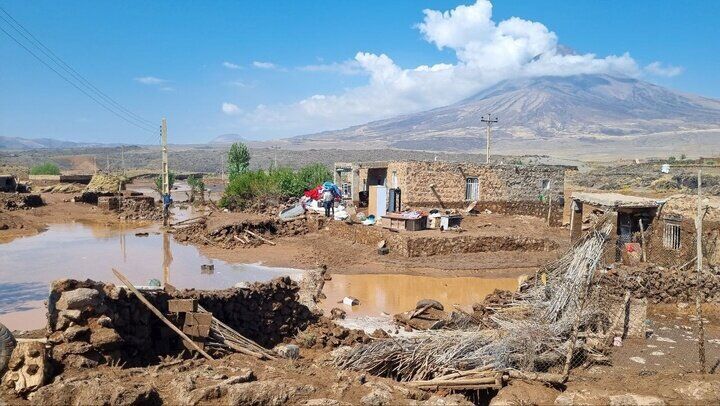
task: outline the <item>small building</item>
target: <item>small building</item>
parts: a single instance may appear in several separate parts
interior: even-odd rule
[[[389,190],[388,198],[399,195],[399,203],[396,211],[405,208],[466,208],[470,204],[475,204],[475,210],[481,211],[486,209],[496,213],[509,214],[525,214],[545,217],[550,212],[547,201],[552,201],[552,215],[556,224],[562,222],[562,205],[565,188],[566,172],[578,170],[575,166],[545,165],[480,164],[462,162],[429,161],[391,161],[381,162],[339,163],[335,165],[335,181],[342,190],[345,198],[361,206],[367,201],[370,189],[374,186],[383,186]]]
[[[17,189],[17,179],[14,175],[6,174],[0,174],[0,192],[15,192]]]

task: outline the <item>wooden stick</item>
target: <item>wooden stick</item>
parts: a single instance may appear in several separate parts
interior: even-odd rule
[[[641,238],[642,261],[643,262],[647,262],[646,251],[646,246],[644,229],[642,219],[638,219],[639,223]]]
[[[246,242],[244,241],[236,235],[234,235],[233,238],[237,241],[243,244],[246,244]]]
[[[137,290],[127,278],[120,272],[113,268],[112,270],[116,277],[130,289],[147,308],[169,327],[179,335],[186,342],[193,348],[196,350],[207,359],[212,361],[214,359],[201,348],[184,333],[164,316],[164,315],[147,300],[141,292]]]
[[[252,236],[257,238],[271,245],[275,246],[277,244],[263,237],[248,230],[245,230],[245,232]]]
[[[550,383],[557,384],[562,384],[565,382],[565,378],[562,374],[544,373],[530,372],[526,372],[515,370],[508,371],[508,376],[511,378],[531,380]]]
[[[173,222],[173,226],[174,226],[190,222],[195,220],[202,219],[205,217],[203,216],[199,216],[201,217],[197,217],[188,219],[174,223]]]

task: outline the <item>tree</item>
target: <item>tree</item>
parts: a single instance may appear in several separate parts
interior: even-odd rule
[[[60,171],[59,167],[55,164],[50,162],[47,162],[42,164],[32,167],[29,172],[32,175],[60,175]]]
[[[204,198],[205,186],[204,182],[201,177],[196,177],[195,175],[191,175],[187,178],[187,182],[191,189],[190,194],[190,202],[194,202],[196,194],[199,194],[201,203],[204,203]]]
[[[163,192],[162,183],[162,175],[159,175],[159,176],[155,178],[155,187],[157,192],[162,196]],[[174,184],[175,178],[175,176],[174,172],[170,171],[168,173],[169,190],[172,190]]]
[[[248,170],[250,159],[249,151],[246,145],[240,142],[232,144],[232,145],[228,153],[228,171],[230,179],[233,179],[235,176]]]

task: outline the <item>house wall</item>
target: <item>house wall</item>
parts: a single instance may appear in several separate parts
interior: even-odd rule
[[[479,203],[496,202],[540,202],[540,196],[543,191],[542,182],[550,181],[550,194],[556,196],[563,194],[565,174],[569,167],[544,165],[530,166],[498,165],[482,165],[463,163],[410,161],[412,162],[388,162],[388,182],[391,182],[392,172],[397,172],[398,186],[402,191],[403,205],[414,207],[434,207],[457,208],[467,206],[466,195],[466,178],[471,177],[478,177]]]

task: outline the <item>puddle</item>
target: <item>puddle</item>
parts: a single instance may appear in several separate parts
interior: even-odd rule
[[[51,225],[47,231],[36,236],[21,238],[0,246],[0,322],[12,329],[31,329],[44,327],[43,317],[19,317],[17,313],[37,312],[44,315],[45,310],[42,301],[47,299],[50,282],[57,279],[89,279],[117,283],[111,269],[115,268],[121,271],[135,284],[142,285],[155,278],[179,288],[220,289],[231,287],[240,282],[266,281],[281,275],[289,275],[297,280],[301,278],[302,270],[295,269],[266,267],[259,264],[234,264],[204,256],[194,246],[177,244],[170,234],[161,234],[152,228],[142,229],[111,228],[103,225],[73,223]],[[213,263],[214,271],[202,273],[200,266]],[[147,232],[149,236],[143,237],[134,236],[138,232]]]
[[[487,294],[492,293],[495,289],[512,290],[517,289],[517,278],[499,278],[451,277],[444,278],[393,274],[374,274],[342,275],[332,274],[332,280],[325,282],[323,291],[327,297],[320,305],[327,313],[334,307],[343,308],[349,317],[366,316],[377,316],[386,313],[391,315],[413,309],[419,299],[434,299],[440,301],[447,310],[453,310],[454,303],[467,310],[473,303],[482,301]],[[361,304],[354,306],[338,304],[346,296],[356,297]]]

